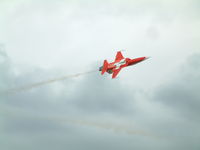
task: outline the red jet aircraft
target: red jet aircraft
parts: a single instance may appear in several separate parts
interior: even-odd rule
[[[100,70],[102,75],[106,72],[110,74],[112,74],[112,78],[115,78],[118,74],[122,68],[129,66],[134,65],[138,63],[147,59],[149,58],[147,57],[141,57],[133,59],[128,58],[124,58],[121,52],[122,51],[118,51],[114,62],[110,63],[109,64],[107,60],[104,60],[103,67],[102,65],[99,69],[99,72]]]

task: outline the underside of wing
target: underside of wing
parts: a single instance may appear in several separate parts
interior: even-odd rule
[[[121,68],[113,70],[112,78],[115,78],[118,74],[120,72]]]
[[[124,59],[123,55],[122,55],[121,51],[118,51],[116,55],[115,61]]]

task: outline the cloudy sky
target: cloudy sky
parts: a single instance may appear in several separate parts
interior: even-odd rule
[[[52,150],[56,149],[61,150],[91,150],[95,149],[118,150],[130,150],[134,149],[149,150],[170,150],[199,150],[200,128],[200,121],[199,117],[200,111],[200,28],[200,2],[196,0],[162,0],[122,0],[97,0],[93,1],[75,0],[59,0],[55,1],[35,0],[0,0],[0,93],[6,90],[50,79],[98,69],[104,59],[113,60],[117,50],[124,50],[124,57],[150,56],[150,59],[140,64],[122,70],[117,79],[112,80],[109,75],[102,76],[97,72],[74,78],[69,78],[63,81],[46,85],[20,92],[0,95],[0,149],[7,150],[22,150],[31,149]]]

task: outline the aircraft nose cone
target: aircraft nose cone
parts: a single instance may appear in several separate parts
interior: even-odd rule
[[[137,61],[142,61],[148,58],[146,57],[141,57],[137,59],[139,60]]]
[[[145,57],[144,60],[151,58],[149,57]]]

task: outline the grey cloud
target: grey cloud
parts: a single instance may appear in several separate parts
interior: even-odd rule
[[[134,102],[135,102],[133,94],[132,95],[126,94],[126,91],[129,91],[129,89],[124,87],[120,84],[118,80],[114,81],[96,74],[92,74],[94,75],[88,75],[84,80],[79,83],[75,91],[74,96],[72,99],[71,103],[78,109],[92,114],[95,113],[111,113],[119,115],[122,114],[127,114],[127,115],[134,112]]]
[[[159,87],[155,94],[155,95],[154,99],[162,103],[166,104],[170,107],[172,107],[178,111],[184,116],[193,120],[197,120],[199,121],[198,115],[200,111],[199,112],[200,104],[200,95],[199,91],[200,87],[200,58],[200,54],[196,54],[193,56],[191,56],[179,70],[176,76],[170,82]]]
[[[8,87],[9,81],[13,79],[9,78],[11,76],[12,72],[11,68],[10,70],[10,64],[11,66],[10,60],[5,51],[5,46],[2,44],[0,44],[0,80],[1,78],[0,90],[4,90],[2,89]]]

